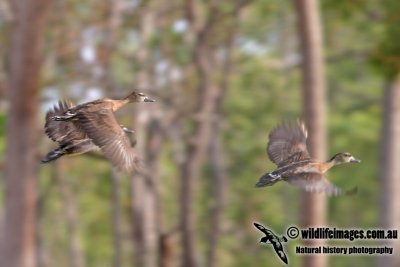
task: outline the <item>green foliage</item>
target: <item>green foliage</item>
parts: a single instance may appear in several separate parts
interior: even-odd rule
[[[385,26],[382,38],[376,49],[373,54],[371,61],[376,67],[376,69],[390,79],[397,75],[400,71],[400,30],[398,26],[400,22],[400,17],[398,12],[400,8],[400,1],[390,0],[385,2],[384,9],[384,18]]]

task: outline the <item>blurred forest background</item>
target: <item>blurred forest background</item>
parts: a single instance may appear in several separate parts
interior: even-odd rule
[[[261,234],[252,224],[259,222],[283,235],[289,226],[325,225],[341,228],[400,228],[400,0],[350,0],[235,0],[229,1],[207,0],[110,0],[106,1],[48,0],[0,0],[0,168],[0,267],[161,266],[207,267],[242,266],[283,266],[271,247],[258,244]],[[86,155],[62,159],[50,165],[40,165],[40,157],[56,145],[45,136],[43,129],[45,111],[62,98],[79,103],[107,96],[125,96],[135,87],[158,100],[154,103],[129,105],[117,113],[118,120],[136,130],[138,152],[143,160],[146,172],[129,175],[113,172],[109,163],[96,156]],[[282,120],[293,120],[301,116],[309,127],[311,154],[323,160],[337,152],[348,151],[362,160],[361,164],[336,167],[328,174],[331,181],[345,189],[358,185],[358,195],[333,198],[303,193],[300,189],[281,183],[269,188],[256,189],[254,185],[263,173],[275,167],[264,154],[269,131]],[[301,244],[301,240],[292,240],[285,245],[290,266],[400,266],[398,240],[393,257],[355,256],[302,257],[294,253],[295,246]],[[385,245],[379,241],[338,242],[343,246],[361,245],[370,246]]]

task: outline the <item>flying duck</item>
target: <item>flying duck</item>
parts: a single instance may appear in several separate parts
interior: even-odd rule
[[[42,159],[42,163],[47,163],[55,160],[65,155],[75,155],[84,153],[94,150],[101,150],[105,156],[117,169],[127,171],[132,171],[136,166],[138,160],[131,141],[130,136],[134,131],[127,128],[119,124],[114,116],[114,112],[126,104],[133,102],[153,102],[155,101],[142,93],[134,91],[126,97],[122,99],[114,99],[106,98],[85,103],[75,106],[66,101],[61,101],[46,113],[45,132],[50,139],[59,144],[59,147],[51,151]]]
[[[280,124],[270,133],[267,148],[267,153],[271,161],[275,163],[278,168],[271,172],[264,174],[256,185],[256,187],[260,187],[271,186],[279,181],[285,181],[293,185],[299,186],[309,192],[324,192],[328,195],[340,195],[353,193],[355,190],[344,191],[330,182],[326,178],[325,173],[333,166],[345,163],[359,163],[360,161],[347,152],[343,152],[336,154],[329,160],[325,162],[321,162],[311,158],[307,149],[306,141],[307,139],[307,131],[303,122],[299,121],[296,123]]]

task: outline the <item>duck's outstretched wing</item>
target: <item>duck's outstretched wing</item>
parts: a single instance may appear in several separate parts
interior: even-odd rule
[[[280,166],[288,164],[297,161],[308,159],[310,158],[306,145],[307,133],[304,123],[299,121],[295,123],[285,123],[281,124],[271,131],[269,137],[269,141],[267,147],[267,153],[271,161]]]
[[[80,129],[71,121],[58,121],[51,119],[55,116],[59,116],[65,113],[69,109],[74,106],[72,104],[64,100],[60,100],[57,104],[52,107],[46,114],[46,118],[44,129],[45,127],[45,132],[50,139],[56,142],[61,143],[69,142],[73,140],[79,140],[85,138],[85,133]]]
[[[74,122],[79,125],[88,136],[88,137],[92,139],[93,143],[99,147],[105,155],[108,160],[119,170],[130,171],[134,170],[137,166],[138,158],[134,150],[128,137],[117,121],[112,110],[106,108],[92,112],[82,112],[77,114],[78,120]]]
[[[352,193],[349,191],[344,191],[340,188],[331,183],[323,174],[319,173],[303,173],[299,174],[295,174],[289,177],[285,177],[285,181],[291,184],[302,187],[305,191],[318,193],[319,192],[324,192],[330,196],[337,196]]]

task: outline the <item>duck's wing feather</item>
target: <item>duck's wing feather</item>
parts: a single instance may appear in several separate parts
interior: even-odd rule
[[[310,172],[310,173],[293,174],[293,176],[285,177],[285,181],[293,185],[302,187],[305,191],[318,193],[319,192],[324,192],[330,196],[337,196],[342,195],[347,192],[345,192],[340,188],[331,183],[323,174]]]
[[[272,162],[280,166],[297,161],[308,159],[310,158],[306,145],[307,133],[305,126],[301,121],[296,123],[287,123],[281,124],[272,131],[269,136],[269,141],[267,147],[267,153]]]
[[[134,150],[128,137],[116,120],[116,119],[112,110],[108,108],[104,108],[95,112],[86,112],[78,113],[78,119],[75,123],[79,124],[88,136],[88,137],[92,139],[93,143],[99,147],[105,155],[108,160],[119,170],[130,171],[134,170],[137,166],[138,158]]]
[[[51,109],[47,111],[45,120],[45,127],[44,125],[45,132],[50,139],[56,142],[62,143],[69,142],[73,140],[79,140],[85,138],[85,133],[80,129],[71,121],[56,121],[51,118],[57,116],[63,115],[66,111],[73,107],[71,103],[65,100],[61,100],[56,104]]]

